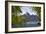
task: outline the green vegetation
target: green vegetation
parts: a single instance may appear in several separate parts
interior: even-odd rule
[[[41,17],[41,7],[32,7],[34,8],[32,9],[36,11],[38,16]]]
[[[21,11],[19,6],[12,6],[12,13],[14,13],[15,11],[15,13],[19,12],[20,14]]]
[[[17,16],[19,12],[20,14],[21,12],[20,7],[18,6],[12,6],[12,24],[14,24],[18,27],[19,27],[24,24],[21,23],[24,23],[25,17],[21,16]]]

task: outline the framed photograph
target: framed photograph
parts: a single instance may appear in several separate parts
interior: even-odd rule
[[[40,31],[45,31],[45,3],[39,2],[30,2],[18,1],[5,1],[5,31],[6,33],[10,33],[23,32],[34,32],[37,31],[35,32]]]

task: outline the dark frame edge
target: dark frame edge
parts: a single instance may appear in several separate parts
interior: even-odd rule
[[[45,32],[45,3],[43,3],[43,12],[44,10],[43,14],[44,12],[43,16],[44,15],[43,19],[44,19],[43,21],[44,25],[43,23],[43,29]]]
[[[7,2],[13,2],[24,3],[29,3],[40,4],[46,4],[43,2],[34,2],[22,1],[4,1]]]
[[[5,33],[15,33],[26,32],[34,32],[45,31],[45,3],[37,2],[30,2],[18,1],[5,1]],[[44,22],[43,26],[44,24],[43,29],[44,30],[34,30],[30,31],[32,30],[28,31],[20,31],[8,32],[8,2],[14,2],[25,3],[30,3],[39,4],[43,4],[44,8],[43,6],[44,10],[43,8],[44,14],[44,18],[43,16],[44,21],[42,22]]]
[[[5,33],[9,32],[8,31],[8,3],[9,2],[5,1]]]

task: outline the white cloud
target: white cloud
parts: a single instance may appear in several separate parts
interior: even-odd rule
[[[32,11],[32,7],[28,6],[21,6],[20,8],[22,12],[23,13],[20,13],[21,15],[26,14],[27,11],[30,15],[34,14],[32,15],[37,15],[37,14],[33,9]]]

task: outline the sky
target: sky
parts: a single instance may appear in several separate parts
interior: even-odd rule
[[[33,9],[32,11],[32,7],[28,6],[21,6],[20,8],[22,12],[23,13],[19,13],[22,15],[27,13],[27,12],[31,15],[37,15],[37,14]]]

